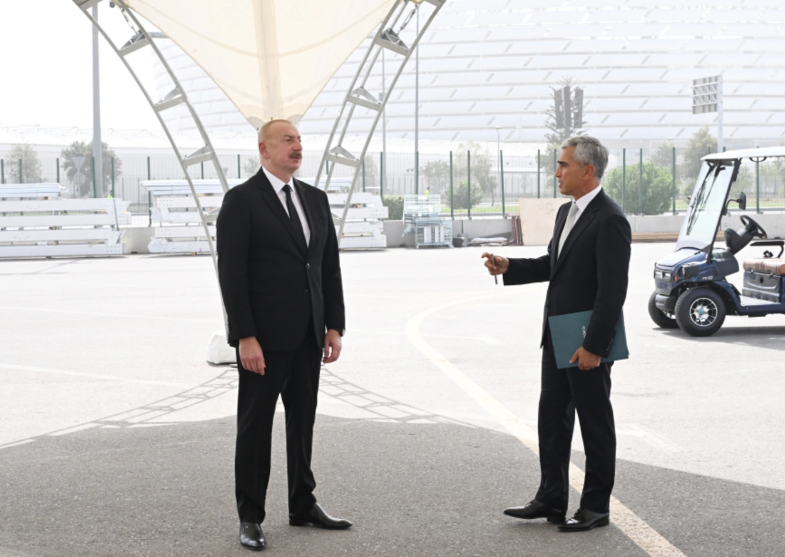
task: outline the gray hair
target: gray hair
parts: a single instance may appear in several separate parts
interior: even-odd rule
[[[608,150],[598,139],[590,136],[577,136],[566,139],[561,145],[561,150],[570,147],[575,147],[573,157],[580,165],[589,165],[593,166],[597,180],[601,180],[607,167],[609,155]]]

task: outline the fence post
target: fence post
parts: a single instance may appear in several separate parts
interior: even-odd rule
[[[503,151],[499,151],[500,164],[501,172],[500,171],[501,183],[502,209],[502,214],[503,218],[506,218],[505,192],[504,189],[504,181],[503,158]]]
[[[111,178],[112,198],[116,197],[115,196],[115,157],[111,157]]]
[[[467,211],[468,219],[471,220],[471,208],[472,202],[471,193],[471,170],[470,151],[467,151],[467,179],[468,177],[467,190],[468,197],[467,204]]]
[[[363,159],[361,164],[362,172],[362,176],[363,192],[366,192],[366,179],[365,164],[365,160]]]
[[[5,184],[4,164],[4,160],[0,158],[0,182],[1,184]]]
[[[22,184],[24,183],[23,176],[23,165],[22,158],[20,158],[18,162],[19,176],[19,183]]]
[[[204,162],[200,163],[201,175],[201,179],[204,179]]]
[[[415,175],[414,179],[415,183],[415,194],[418,195],[419,193],[419,151],[416,151],[415,154],[415,170],[414,168]]]
[[[92,167],[92,171],[93,193],[93,199],[97,198],[97,184],[96,173],[95,156],[91,156]],[[20,169],[21,171],[21,167],[20,165]]]
[[[638,200],[638,214],[642,216],[642,199],[643,193],[642,189],[643,177],[643,150],[644,149],[640,148],[639,169],[639,177]]]
[[[57,182],[59,185],[60,181],[60,171],[59,158],[56,158],[56,176]]]
[[[677,215],[676,204],[676,198],[677,194],[676,189],[676,149],[675,145],[672,149],[672,207],[673,215]]]
[[[537,198],[540,198],[541,194],[541,158],[540,149],[538,149],[537,154]]]
[[[151,163],[150,156],[148,156],[147,159],[147,179],[148,181],[151,180]]]
[[[148,189],[148,227],[152,227],[152,208],[151,197],[151,193]]]
[[[241,156],[239,153],[237,156],[237,169],[238,179],[241,179]]]
[[[625,198],[626,176],[626,148],[623,148],[623,158],[622,177],[621,200],[621,209],[626,216],[625,207]]]
[[[380,196],[383,201],[384,195],[384,175],[385,177],[384,170],[384,152],[380,152]]]
[[[453,153],[454,152],[450,151],[450,206],[450,210],[451,220],[454,220],[454,210],[453,189],[454,178],[453,173]]]
[[[557,166],[557,154],[556,149],[553,149],[553,161],[554,165],[553,188],[553,198],[557,198],[557,179],[555,173]]]
[[[756,213],[761,215],[760,200],[760,173],[759,171],[760,159],[755,160],[756,168]]]

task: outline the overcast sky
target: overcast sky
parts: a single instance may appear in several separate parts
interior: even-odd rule
[[[0,20],[2,27],[0,40],[0,126],[37,125],[44,127],[92,127],[92,46],[91,24],[72,0],[30,0],[22,1],[0,0]],[[103,38],[99,36],[100,42],[102,129],[159,129],[158,122],[132,78]],[[101,21],[130,37],[132,33],[115,10]],[[142,77],[147,83],[153,79],[150,64]],[[101,2],[101,13],[108,10],[108,2]],[[150,56],[146,53],[137,56]]]

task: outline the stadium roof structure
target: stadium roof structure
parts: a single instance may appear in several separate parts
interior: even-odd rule
[[[448,0],[419,46],[419,138],[424,139],[495,141],[498,128],[503,141],[544,142],[546,110],[552,106],[552,90],[567,76],[584,89],[585,130],[614,145],[687,140],[698,128],[715,125],[717,114],[692,114],[691,89],[693,79],[722,74],[724,81],[724,133],[726,145],[737,147],[774,144],[785,141],[785,45],[785,2],[778,0],[623,0],[612,6],[601,0],[556,0],[547,4],[534,0]],[[237,111],[215,85],[172,45],[165,48],[208,129],[247,131],[244,114]],[[301,131],[307,134],[328,134],[367,46],[368,39],[337,70],[302,118]],[[389,138],[414,138],[415,64],[412,60],[397,85],[386,107],[386,129]],[[338,58],[326,47],[316,48],[292,62],[289,72],[308,74]],[[376,95],[383,90],[381,74],[375,74],[367,87]],[[295,13],[289,32],[299,32]],[[142,12],[142,0],[131,0],[131,5]],[[335,22],[324,22],[325,29],[336,29]],[[155,3],[181,3],[185,0],[166,0]],[[374,114],[358,114],[370,120]]]
[[[160,29],[205,72],[236,107],[246,120],[257,128],[270,118],[287,118],[297,123],[338,69],[357,47],[381,22],[394,4],[394,0],[343,0],[339,2],[272,0],[125,0],[128,6]]]

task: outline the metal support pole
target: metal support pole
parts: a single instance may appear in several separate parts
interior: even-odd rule
[[[506,218],[506,210],[505,197],[504,182],[503,159],[503,153],[500,149],[499,153],[500,169],[501,186],[502,208],[502,214],[503,218]]]
[[[93,194],[93,198],[97,198],[97,190],[96,167],[96,159],[94,155],[91,159],[92,163],[92,172]]]
[[[541,154],[538,148],[537,155],[537,198],[539,199],[541,196]]]
[[[21,184],[25,183],[23,177],[23,161],[21,157],[18,162],[18,167],[19,175],[18,173],[19,179],[19,183]]]
[[[241,173],[241,156],[239,153],[237,156],[237,173],[238,179],[241,179],[242,178]]]
[[[759,168],[760,164],[760,159],[755,161],[756,167],[756,213],[761,215],[760,200],[760,172]]]
[[[553,188],[553,197],[556,198],[557,196],[557,179],[555,174],[557,167],[558,164],[557,159],[557,154],[556,149],[553,149],[553,161],[554,165]]]
[[[384,162],[384,151],[380,155],[380,170],[381,168],[380,177],[380,197],[384,200],[384,174],[385,176],[384,169],[385,171]]]
[[[724,152],[723,143],[723,76],[719,75],[717,78],[717,103],[718,125],[718,143],[717,152]]]
[[[451,150],[450,153],[450,210],[451,220],[454,220],[454,205],[453,192],[454,194],[453,185],[454,181],[453,164],[453,153]]]
[[[472,194],[471,187],[471,168],[470,151],[467,151],[467,176],[468,180],[467,187],[467,198],[468,196],[467,207],[468,218],[470,221],[471,217]]]
[[[672,149],[672,210],[674,215],[678,214],[677,213],[676,204],[676,151],[675,145]]]
[[[642,216],[642,203],[643,189],[642,191],[643,183],[643,150],[644,149],[640,148],[639,169],[639,177],[638,200],[638,214]]]
[[[111,192],[112,198],[115,198],[115,157],[111,157]]]
[[[365,159],[363,159],[362,164],[362,176],[363,192],[366,192],[366,178],[365,163]]]
[[[96,192],[99,192],[103,198],[103,160],[101,130],[100,89],[99,56],[98,27],[92,25],[93,83],[93,143],[92,148],[94,164],[93,182],[94,186],[94,197],[97,197]],[[93,19],[98,22],[98,6],[94,5],[91,10]],[[100,179],[100,185],[96,182]]]
[[[59,185],[60,182],[60,171],[59,158],[56,158],[56,180]]]
[[[151,193],[152,192],[148,191],[148,227],[152,227],[152,210]]]
[[[151,180],[151,163],[150,156],[148,156],[147,159],[147,179],[148,181]]]
[[[200,165],[201,179],[204,179],[204,164],[203,161]]]
[[[0,158],[0,182],[1,184],[5,184],[5,177],[4,164],[4,160]]]
[[[415,170],[414,168],[415,176],[415,194],[419,194],[419,151],[415,151]]]
[[[622,177],[621,202],[621,206],[622,212],[626,214],[625,209],[625,198],[626,176],[626,148],[623,148],[623,154]]]

